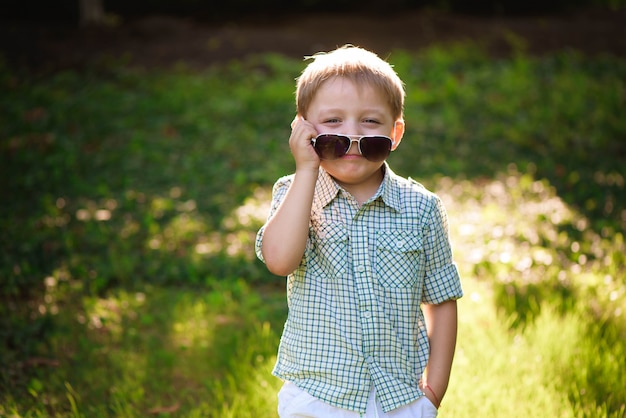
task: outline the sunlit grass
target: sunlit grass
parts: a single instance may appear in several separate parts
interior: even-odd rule
[[[625,361],[622,354],[626,348],[626,344],[613,336],[608,344],[599,331],[582,311],[563,314],[546,305],[530,326],[520,330],[510,328],[514,318],[508,318],[495,308],[493,293],[487,284],[468,279],[464,283],[467,296],[459,302],[459,333],[457,350],[450,387],[439,416],[452,417],[525,417],[534,416],[557,417],[621,417],[626,410],[623,385]],[[596,375],[583,375],[589,373],[591,364],[603,364],[604,370]],[[605,385],[603,394],[594,393],[594,388]]]
[[[283,310],[275,299],[276,319],[273,323],[256,321],[235,325],[241,318],[231,312],[256,314],[255,309],[241,299],[211,309],[207,296],[180,290],[148,291],[145,303],[153,302],[150,307],[144,306],[140,311],[150,319],[126,319],[127,328],[123,341],[103,341],[106,337],[89,327],[65,341],[66,354],[61,354],[61,368],[74,361],[81,361],[82,375],[69,370],[29,383],[33,405],[16,407],[16,416],[48,416],[48,408],[53,408],[59,416],[73,416],[71,398],[79,416],[144,416],[159,412],[174,416],[205,417],[275,417],[276,395],[281,383],[270,375]],[[487,283],[470,278],[464,281],[466,297],[459,302],[460,323],[458,347],[450,386],[440,416],[459,417],[521,417],[534,416],[567,417],[623,416],[624,408],[607,413],[608,402],[618,405],[623,394],[618,385],[623,376],[624,358],[620,355],[626,347],[615,340],[603,343],[596,331],[589,332],[590,320],[575,312],[563,315],[549,308],[543,310],[532,325],[522,330],[511,330],[509,320],[497,312],[490,287]],[[610,390],[606,404],[594,401],[591,392],[599,381],[613,375],[613,381],[604,383]],[[590,364],[603,365],[597,376],[576,376],[587,371]],[[9,416],[14,401],[5,399],[1,411]],[[73,338],[90,340],[84,348],[74,346]],[[215,330],[226,322],[229,332]],[[98,402],[104,394],[109,400],[107,405]],[[123,303],[127,294],[114,299]]]
[[[83,312],[77,314],[67,311],[61,312],[59,319],[65,332],[59,332],[52,341],[52,351],[57,362],[48,370],[42,369],[28,384],[28,391],[16,407],[11,397],[2,396],[0,415],[9,415],[13,409],[16,416],[47,416],[52,411],[59,416],[72,416],[72,407],[82,416],[142,416],[169,411],[179,416],[222,416],[231,413],[235,416],[253,416],[267,405],[275,407],[275,396],[267,396],[276,390],[277,384],[270,373],[274,360],[277,336],[285,311],[282,294],[261,295],[240,281],[216,284],[213,290],[200,292],[190,290],[149,288],[140,293],[114,292],[107,298],[84,298]],[[247,415],[239,415],[245,410]]]
[[[548,182],[535,180],[531,174],[522,174],[512,165],[508,172],[493,180],[479,182],[457,181],[445,177],[433,185],[445,202],[450,214],[452,242],[464,281],[466,296],[459,303],[460,327],[458,349],[450,390],[442,416],[524,417],[531,416],[569,417],[622,416],[626,410],[625,396],[626,362],[623,355],[626,349],[626,286],[623,281],[625,248],[619,234],[611,241],[586,229],[587,220],[558,197]],[[584,252],[571,237],[571,230],[586,230],[587,237]]]
[[[440,417],[516,417],[539,416],[562,417],[620,417],[625,411],[623,385],[626,367],[623,316],[624,288],[615,281],[595,284],[569,276],[573,267],[591,277],[602,273],[603,263],[579,263],[580,257],[571,257],[571,244],[557,238],[559,226],[584,222],[579,214],[560,201],[550,186],[514,169],[501,178],[478,184],[443,178],[432,185],[448,205],[452,237],[466,295],[459,303],[459,339],[451,382]],[[54,337],[52,351],[60,364],[30,381],[27,396],[33,404],[5,397],[2,413],[18,416],[46,416],[50,409],[60,416],[144,416],[148,414],[197,417],[275,417],[276,394],[282,382],[270,376],[286,307],[283,290],[255,291],[242,281],[213,281],[208,291],[150,287],[141,292],[115,291],[107,297],[84,297],[80,312],[61,311],[59,315],[65,331]],[[515,298],[515,294],[499,293],[498,283],[518,290],[531,283],[538,285],[554,281],[569,286],[572,295],[594,293],[598,304],[609,307],[596,317],[590,299],[564,301],[558,293],[542,292],[508,310],[506,298]],[[259,191],[231,216],[255,218],[254,224],[261,222],[261,211],[270,196]],[[546,236],[554,238],[553,247],[539,245]],[[598,254],[613,248],[600,240]],[[552,260],[559,260],[560,269],[551,270]],[[561,270],[568,271],[568,281],[558,277]],[[80,369],[72,370],[71,364],[81,364]]]
[[[618,232],[603,237],[603,231],[596,231],[589,227],[590,221],[582,214],[565,203],[547,180],[536,180],[533,175],[533,167],[521,171],[512,164],[506,173],[493,180],[474,182],[444,178],[433,184],[449,209],[451,218],[451,233],[456,255],[465,276],[489,281],[496,291],[496,304],[509,315],[517,314],[516,322],[532,319],[544,302],[563,310],[581,303],[597,319],[607,316],[623,323],[626,312],[626,284],[623,280],[626,261],[626,247],[622,234]],[[597,312],[599,306],[604,308]]]
[[[457,350],[449,389],[440,415],[452,417],[522,417],[535,416],[558,417],[573,416],[573,409],[567,399],[567,393],[552,382],[553,377],[542,358],[543,347],[535,347],[529,336],[524,333],[511,332],[508,326],[509,320],[497,313],[493,303],[493,295],[487,286],[470,279],[464,282],[466,297],[459,302],[459,330]]]

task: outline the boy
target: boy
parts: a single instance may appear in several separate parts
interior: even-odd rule
[[[296,165],[295,173],[278,180],[274,187],[271,211],[266,223],[257,233],[256,252],[273,274],[288,276],[287,291],[289,309],[273,374],[286,381],[278,396],[280,417],[434,417],[447,387],[456,341],[457,316],[456,301],[462,294],[458,270],[453,262],[447,231],[447,215],[439,199],[416,182],[395,175],[385,161],[389,153],[397,148],[404,134],[403,107],[405,94],[403,84],[391,66],[373,53],[357,47],[346,46],[326,54],[317,54],[298,79],[296,95],[297,115],[293,122],[289,143]]]

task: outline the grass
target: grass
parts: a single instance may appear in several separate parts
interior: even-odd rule
[[[50,351],[55,354],[55,363],[45,365],[50,368],[35,369],[26,384],[20,400],[26,403],[16,410],[11,398],[0,410],[0,415],[47,416],[57,414],[64,416],[140,416],[164,414],[168,411],[186,416],[225,416],[234,408],[242,408],[242,393],[256,393],[251,384],[277,388],[277,382],[271,381],[270,373],[280,321],[284,315],[283,299],[274,293],[263,298],[241,281],[223,284],[216,283],[212,290],[200,292],[186,289],[178,290],[148,287],[142,292],[115,291],[105,298],[88,298],[82,302],[83,312],[64,310],[58,316],[58,330],[50,342]],[[252,398],[260,408],[272,400]]]
[[[622,416],[625,412],[623,383],[624,379],[624,311],[625,289],[619,275],[612,276],[606,272],[624,265],[620,260],[625,251],[623,241],[610,244],[596,237],[598,259],[611,262],[589,262],[571,253],[572,242],[562,233],[563,225],[582,222],[583,218],[563,202],[549,185],[511,167],[508,172],[491,181],[478,185],[468,181],[456,182],[446,177],[435,186],[451,212],[452,236],[462,273],[466,295],[459,303],[460,323],[458,351],[453,370],[453,377],[446,401],[445,416],[540,416],[571,417]],[[479,394],[468,398],[467,393]]]
[[[145,72],[116,63],[81,73],[68,72],[37,78],[0,65],[0,180],[4,200],[0,208],[0,416],[21,417],[131,416],[242,417],[274,416],[279,382],[270,375],[286,309],[282,279],[269,275],[253,253],[254,234],[266,217],[272,181],[294,169],[286,141],[293,112],[293,80],[304,65],[272,54],[194,73],[180,66],[169,71]],[[417,55],[396,51],[390,58],[407,85],[407,132],[400,151],[392,154],[389,162],[397,173],[419,179],[443,198],[449,211],[454,249],[462,273],[466,295],[460,302],[460,333],[452,380],[440,416],[491,416],[622,417],[625,413],[626,294],[625,269],[626,196],[623,169],[626,123],[623,119],[626,61],[611,56],[587,57],[568,51],[540,58],[527,57],[522,50],[507,59],[490,59],[475,44],[431,48]]]

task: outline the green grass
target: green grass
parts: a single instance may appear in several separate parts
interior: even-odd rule
[[[250,407],[249,402],[254,400],[257,408],[267,408],[274,400],[270,397],[254,397],[257,387],[276,389],[277,385],[270,373],[275,354],[277,336],[285,311],[283,298],[274,292],[264,297],[241,281],[216,284],[200,293],[192,290],[147,287],[143,292],[132,293],[122,290],[115,291],[105,298],[86,298],[80,303],[81,311],[62,310],[57,316],[58,330],[50,342],[50,353],[54,353],[54,363],[33,371],[21,391],[13,391],[0,409],[0,416],[48,416],[53,413],[63,416],[144,416],[171,408],[181,416],[223,416],[235,408]],[[233,416],[249,416],[237,413]]]
[[[269,54],[196,73],[180,67],[169,71],[141,72],[116,63],[81,73],[67,72],[38,79],[0,65],[0,179],[3,193],[0,223],[0,416],[22,417],[119,416],[244,417],[274,416],[279,381],[270,375],[286,309],[282,279],[269,274],[253,254],[253,236],[267,214],[272,181],[294,169],[287,142],[293,111],[293,81],[305,64]],[[466,297],[460,301],[459,344],[451,382],[440,416],[488,416],[620,417],[625,414],[626,297],[626,190],[624,186],[626,61],[611,56],[587,57],[568,51],[536,59],[520,52],[509,58],[491,59],[473,44],[432,48],[418,54],[395,51],[390,58],[407,86],[407,132],[400,149],[389,158],[395,171],[423,182],[442,197],[449,211],[454,251],[462,273]]]
[[[535,180],[511,167],[507,173],[479,184],[443,178],[435,186],[449,208],[451,219],[451,233],[457,259],[461,268],[466,296],[460,302],[458,352],[453,369],[453,376],[446,401],[445,416],[538,416],[571,417],[622,416],[626,411],[624,381],[626,377],[624,356],[626,329],[624,318],[626,291],[623,280],[625,246],[618,233],[612,243],[589,232],[589,241],[594,243],[595,261],[585,260],[563,232],[563,226],[583,223],[585,218],[565,204],[546,181]]]

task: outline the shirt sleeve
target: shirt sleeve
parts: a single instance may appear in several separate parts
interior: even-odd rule
[[[255,251],[257,256],[261,261],[265,262],[262,253],[262,245],[264,230],[267,223],[273,216],[282,202],[293,180],[293,175],[290,176],[282,177],[274,184],[272,194],[272,200],[269,214],[265,224],[261,227],[257,233],[255,241]]]
[[[425,281],[422,303],[437,304],[450,300],[454,300],[463,296],[459,273],[457,266],[453,261],[451,245],[450,245],[447,213],[439,196],[433,196],[434,202],[427,217],[424,233],[424,247],[426,264]]]

